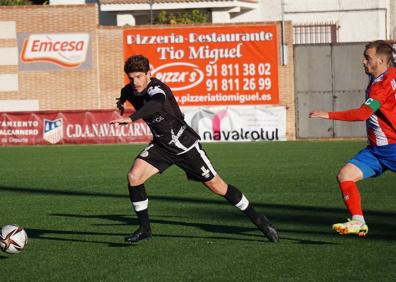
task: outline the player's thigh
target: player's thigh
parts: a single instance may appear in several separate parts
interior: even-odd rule
[[[137,158],[133,164],[129,172],[128,173],[128,181],[130,185],[135,186],[142,184],[152,176],[158,173],[159,171],[158,169],[149,163],[144,160]]]
[[[217,173],[211,163],[205,152],[202,148],[198,142],[195,147],[182,155],[178,155],[175,164],[179,167],[184,170],[186,174],[188,179],[201,182],[205,182],[209,181],[215,177]]]
[[[155,143],[151,143],[139,154],[135,160],[128,174],[128,180],[131,185],[139,185],[143,183],[152,176],[158,173],[161,173],[165,170],[172,164],[172,160],[163,152],[161,150]]]
[[[371,151],[370,147],[366,147],[354,156],[340,171],[337,177],[339,181],[356,181],[367,178],[380,175],[383,173],[384,169],[376,155]]]
[[[227,191],[228,185],[219,175],[216,175],[214,178],[208,181],[202,183],[207,187],[214,193],[223,196],[225,195]]]

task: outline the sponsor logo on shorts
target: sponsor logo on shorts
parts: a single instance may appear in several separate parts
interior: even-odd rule
[[[148,157],[149,153],[147,150],[145,150],[139,155],[144,158]]]
[[[148,157],[149,154],[148,150],[155,145],[152,144],[150,145],[146,148],[145,149],[140,155],[140,156],[144,158]]]
[[[210,170],[208,169],[204,166],[201,167],[202,173],[201,175],[206,178],[209,178],[210,176]]]

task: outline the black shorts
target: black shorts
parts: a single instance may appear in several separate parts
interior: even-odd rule
[[[169,167],[174,164],[184,170],[188,179],[201,182],[206,182],[214,178],[217,174],[210,162],[205,152],[202,148],[201,144],[198,142],[188,151],[179,155],[175,155],[168,152],[155,143],[151,143],[136,157],[145,161],[158,169],[161,174],[164,171]]]

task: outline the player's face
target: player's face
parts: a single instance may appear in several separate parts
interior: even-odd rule
[[[133,72],[128,74],[128,79],[129,77],[130,82],[134,87],[137,92],[139,93],[143,92],[146,88],[150,81],[150,73],[148,72],[147,74],[143,72]]]
[[[363,64],[364,69],[366,73],[372,75],[376,77],[377,76],[382,73],[378,73],[379,71],[380,60],[382,60],[378,57],[377,57],[375,48],[370,48],[366,49],[363,55],[364,55],[364,58],[362,62]]]

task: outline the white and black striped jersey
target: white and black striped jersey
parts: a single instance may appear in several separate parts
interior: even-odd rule
[[[181,154],[188,151],[200,138],[198,134],[184,121],[184,117],[175,99],[171,90],[166,84],[155,78],[151,78],[150,82],[145,90],[141,93],[137,93],[134,87],[130,84],[125,85],[121,90],[121,94],[119,100],[122,104],[129,101],[137,111],[129,117],[134,121],[142,118],[149,127],[153,135],[153,142],[155,142],[168,151],[174,154]]]

